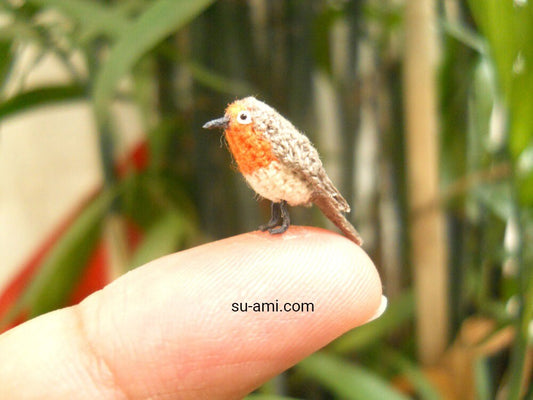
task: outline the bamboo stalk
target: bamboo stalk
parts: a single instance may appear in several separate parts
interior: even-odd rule
[[[411,258],[414,270],[417,312],[417,339],[419,358],[425,365],[436,363],[446,348],[448,337],[447,276],[446,265],[446,242],[442,209],[436,208],[422,215],[413,215],[412,211],[420,208],[439,196],[439,159],[436,74],[436,56],[438,45],[436,34],[436,21],[435,0],[412,0],[407,2],[405,20],[404,89],[405,96],[407,169],[410,219]]]

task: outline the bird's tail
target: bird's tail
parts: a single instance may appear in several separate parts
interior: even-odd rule
[[[326,217],[334,223],[343,233],[346,237],[360,246],[364,243],[358,232],[338,208],[333,200],[326,194],[319,193],[312,198],[313,203],[317,205]]]

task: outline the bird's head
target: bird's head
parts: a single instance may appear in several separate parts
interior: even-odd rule
[[[206,129],[224,129],[225,137],[230,150],[240,169],[243,174],[251,173],[260,168],[267,166],[276,159],[272,151],[271,132],[269,128],[274,120],[282,117],[277,114],[275,110],[253,97],[246,97],[229,104],[223,117],[214,120],[207,123],[203,126]]]
[[[224,116],[206,123],[202,128],[209,129],[224,129],[226,133],[235,134],[240,134],[251,135],[264,119],[265,115],[269,114],[274,110],[264,103],[251,96],[233,102],[226,108]]]

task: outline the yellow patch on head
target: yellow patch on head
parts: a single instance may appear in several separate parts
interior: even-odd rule
[[[256,131],[255,125],[253,120],[247,120],[247,118],[252,118],[250,113],[244,113],[249,111],[242,100],[238,100],[228,106],[224,115],[229,118],[229,124],[225,131],[226,138],[234,158],[237,163],[240,170],[243,174],[249,174],[260,168],[268,166],[272,162],[277,160],[272,151],[271,143],[265,138],[261,132]]]

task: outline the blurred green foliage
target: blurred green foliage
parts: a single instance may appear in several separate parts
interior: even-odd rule
[[[252,194],[230,167],[231,160],[218,138],[200,131],[202,123],[221,114],[226,103],[239,96],[253,93],[276,107],[321,146],[336,141],[336,157],[324,156],[341,170],[338,184],[351,203],[358,191],[364,170],[380,170],[369,202],[358,222],[373,236],[367,250],[385,272],[391,269],[381,263],[387,250],[383,234],[394,223],[404,228],[393,230],[393,242],[400,249],[395,266],[400,283],[383,274],[385,289],[395,287],[388,312],[380,319],[343,337],[285,374],[282,384],[267,385],[249,398],[266,399],[297,397],[315,398],[392,399],[406,398],[389,383],[395,375],[405,376],[419,398],[439,398],[440,389],[414,360],[413,324],[415,299],[412,293],[405,230],[409,223],[406,216],[401,75],[403,14],[402,4],[394,1],[314,1],[112,0],[8,0],[0,3],[0,10],[6,22],[0,27],[0,119],[10,118],[45,105],[84,100],[92,105],[97,124],[107,189],[87,207],[45,261],[40,273],[13,310],[30,309],[32,316],[62,306],[101,231],[106,214],[125,215],[146,231],[142,244],[130,258],[131,267],[198,242],[254,229],[268,215],[268,205],[257,206]],[[495,336],[502,327],[514,326],[517,338],[510,346],[476,360],[474,387],[480,398],[494,398],[497,394],[519,399],[533,305],[533,211],[533,7],[529,1],[471,0],[467,3],[456,1],[438,2],[441,45],[440,90],[443,198],[437,200],[445,209],[448,220],[453,338],[470,316],[482,317],[496,321]],[[120,182],[113,167],[115,127],[109,111],[113,101],[133,102],[142,116],[152,160],[143,172],[130,171]],[[5,93],[24,46],[36,48],[35,66],[44,55],[54,54],[71,74],[70,83]],[[375,129],[376,157],[364,166],[353,161],[369,117]],[[338,112],[333,115],[340,134],[333,139],[317,128],[332,119],[315,106],[333,98]],[[318,214],[307,211],[296,211],[296,222],[317,223]],[[384,199],[391,199],[393,213],[384,218]],[[82,56],[83,68],[72,62],[72,55]]]

